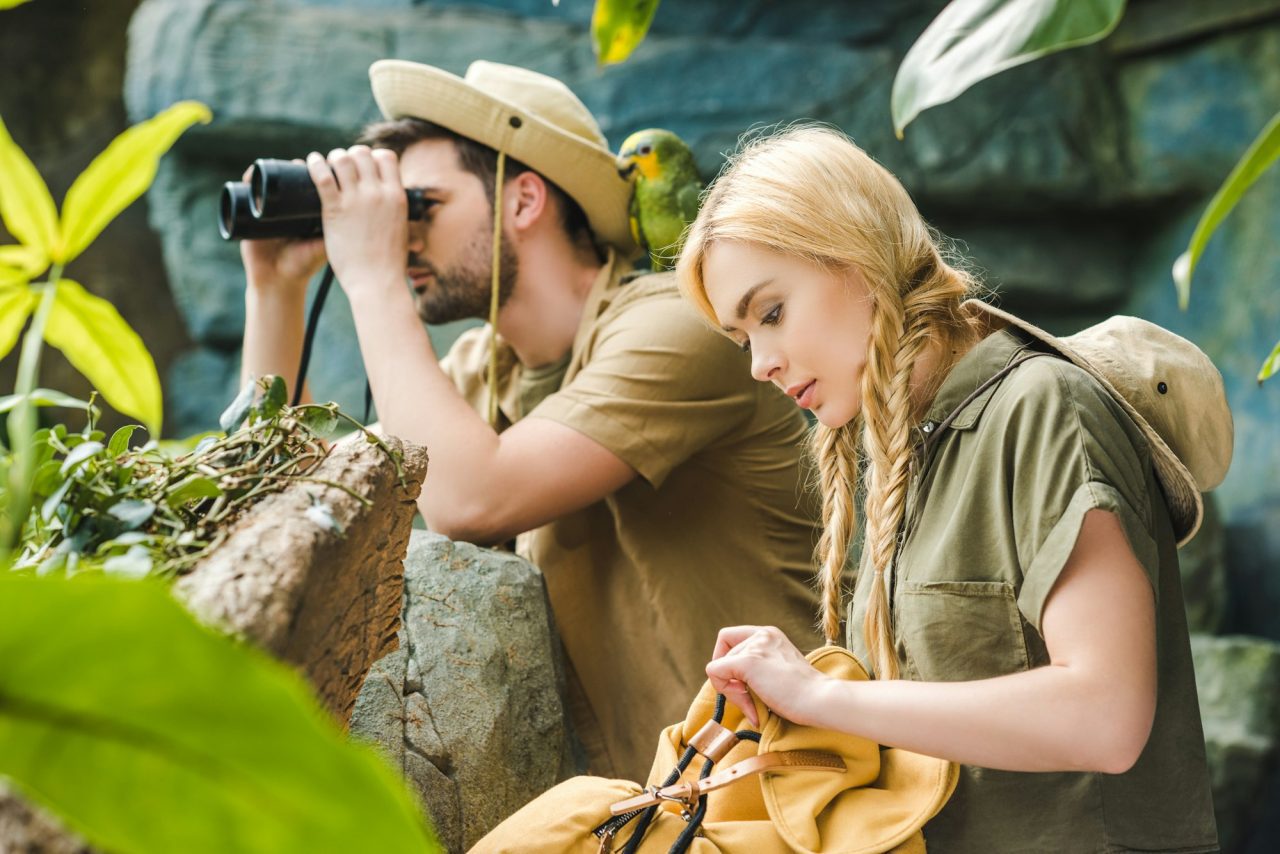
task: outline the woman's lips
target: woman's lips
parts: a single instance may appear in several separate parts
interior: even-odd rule
[[[808,409],[812,407],[814,401],[816,380],[806,385],[796,396],[796,402],[801,408]]]
[[[803,384],[796,384],[785,389],[785,393],[792,397],[800,407],[807,409],[812,407],[813,402],[816,379]]]

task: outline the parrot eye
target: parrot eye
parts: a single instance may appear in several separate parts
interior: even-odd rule
[[[652,151],[652,146],[648,144],[643,144],[638,149],[638,154],[641,156],[648,156]]]

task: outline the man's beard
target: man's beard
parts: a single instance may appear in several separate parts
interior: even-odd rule
[[[434,275],[434,283],[423,292],[414,295],[418,314],[426,323],[435,325],[470,318],[487,319],[490,311],[492,268],[492,233],[481,227],[464,248],[455,264],[445,270],[439,270],[421,257],[411,256],[408,267],[426,268]],[[506,304],[513,291],[517,275],[518,262],[511,243],[505,234],[501,237],[498,294],[500,307]]]

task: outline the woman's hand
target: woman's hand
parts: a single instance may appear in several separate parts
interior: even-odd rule
[[[752,696],[756,696],[774,713],[795,723],[807,723],[822,687],[830,679],[814,668],[779,629],[772,627],[740,626],[721,629],[719,633],[712,661],[705,668],[713,687],[744,712],[745,717],[756,727],[760,726]]]

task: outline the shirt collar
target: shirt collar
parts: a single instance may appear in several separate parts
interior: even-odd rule
[[[921,428],[927,434],[932,432],[933,428],[945,419],[985,382],[1001,370],[1029,346],[1029,342],[1012,328],[1006,328],[991,333],[966,353],[951,369],[935,396]],[[952,430],[965,430],[973,428],[999,385],[995,383],[966,405],[950,424]]]

